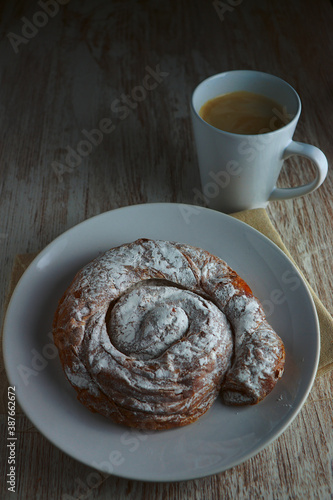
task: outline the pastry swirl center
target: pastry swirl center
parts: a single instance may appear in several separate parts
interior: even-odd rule
[[[213,304],[192,292],[184,290],[171,286],[151,286],[147,285],[133,289],[121,297],[112,309],[107,326],[109,337],[113,345],[120,351],[129,356],[144,360],[153,359],[159,357],[173,345],[195,332],[207,329],[210,317],[222,314]]]

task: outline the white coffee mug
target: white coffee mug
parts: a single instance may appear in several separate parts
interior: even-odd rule
[[[254,208],[266,207],[270,200],[282,200],[299,197],[314,191],[322,184],[327,174],[327,159],[321,150],[314,146],[294,141],[292,139],[301,111],[301,102],[297,93],[288,83],[277,77],[266,73],[248,70],[236,70],[215,75],[205,80],[197,86],[192,96],[191,113],[202,185],[202,197],[210,208],[229,213]],[[268,97],[281,105],[284,116],[279,117],[285,125],[274,131],[252,135],[239,134],[222,131],[209,124],[200,117],[199,111],[206,102],[220,95],[236,91],[248,91]],[[292,155],[299,155],[311,159],[316,167],[316,177],[311,183],[291,188],[277,188],[276,183],[284,161]]]

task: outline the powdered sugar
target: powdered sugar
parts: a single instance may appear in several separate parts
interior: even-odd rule
[[[192,292],[170,286],[147,286],[137,287],[122,296],[111,311],[108,327],[110,338],[113,345],[122,352],[138,359],[152,359],[158,357],[175,343],[187,336],[201,332],[205,332],[205,336],[211,342],[216,343],[216,335],[225,335],[221,328],[228,326],[219,309],[212,303]],[[186,348],[186,341],[179,342],[177,353],[181,350],[184,357]],[[192,353],[188,352],[188,358],[192,358]]]

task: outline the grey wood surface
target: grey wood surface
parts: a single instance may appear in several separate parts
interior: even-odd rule
[[[295,139],[316,145],[324,151],[331,165],[333,157],[333,40],[332,36],[333,8],[329,1],[281,1],[228,0],[224,2],[172,0],[168,2],[148,1],[50,1],[44,9],[39,2],[1,1],[0,76],[1,80],[0,209],[1,323],[15,255],[38,251],[67,229],[91,216],[122,206],[158,201],[194,203],[196,190],[201,189],[196,155],[189,114],[189,98],[194,87],[207,76],[231,69],[254,69],[272,73],[288,81],[301,95],[303,109]],[[243,464],[215,476],[188,482],[165,484],[136,482],[103,475],[65,455],[46,440],[22,413],[17,414],[20,443],[17,458],[17,493],[9,493],[5,486],[7,468],[5,447],[7,416],[1,414],[0,498],[39,499],[210,499],[331,499],[333,488],[332,373],[316,380],[306,404],[289,428],[275,442]],[[331,169],[325,182],[315,193],[296,200],[270,203],[267,212],[300,268],[331,314],[333,310],[332,285],[333,228],[332,173]],[[310,181],[314,169],[307,160],[294,157],[286,162],[279,180],[280,187]],[[8,387],[2,387],[2,400],[6,397]]]

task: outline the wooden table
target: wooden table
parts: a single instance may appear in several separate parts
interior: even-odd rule
[[[67,229],[91,216],[122,206],[157,201],[193,203],[195,190],[201,189],[189,111],[189,98],[194,87],[207,76],[231,69],[254,69],[276,74],[289,82],[302,96],[303,110],[295,138],[318,146],[324,151],[330,164],[333,159],[333,40],[332,36],[333,10],[330,2],[272,0],[268,2],[249,0],[203,1],[97,1],[53,0],[48,3],[16,1],[1,3],[2,35],[0,46],[1,68],[1,180],[0,213],[1,305],[5,304],[15,255],[38,251]],[[4,477],[8,472],[4,445],[7,429],[6,414],[1,415],[1,498],[39,499],[100,498],[147,500],[170,499],[330,499],[333,491],[332,373],[317,379],[304,407],[286,432],[267,448],[245,463],[212,477],[181,483],[145,483],[104,476],[65,455],[45,439],[21,412],[16,416],[19,438],[17,494],[6,491]],[[293,201],[271,203],[267,209],[270,218],[306,277],[329,311],[333,311],[332,285],[333,239],[333,176],[330,170],[324,185],[313,194]],[[314,173],[307,160],[295,158],[286,162],[278,184],[282,186],[308,181]],[[7,405],[7,386],[2,388],[2,401]]]

